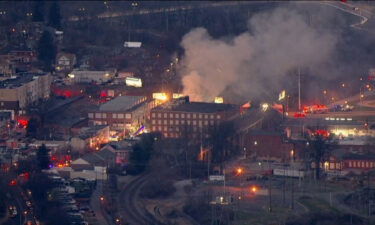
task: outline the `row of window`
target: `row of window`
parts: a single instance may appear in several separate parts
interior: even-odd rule
[[[111,114],[112,114],[112,118],[115,119],[122,119],[126,118],[127,119],[131,119],[131,114],[129,113],[112,113],[108,113],[108,118],[109,118]],[[88,113],[88,117],[91,119],[93,119],[95,114],[95,118],[99,118],[102,119],[100,118],[106,119],[107,117],[107,113]]]
[[[197,119],[195,118],[204,119],[214,119],[215,117],[215,115],[211,114],[193,113],[152,113],[152,118],[177,118],[175,119],[184,118],[191,119],[189,118]],[[220,119],[221,117],[220,115],[216,115],[216,119]],[[168,116],[169,114],[169,117]]]
[[[207,129],[201,129],[198,127],[192,127],[192,129],[190,130],[185,130],[184,128],[169,126],[153,126],[152,129],[154,131],[161,131],[165,132],[169,131],[169,132],[173,131],[171,132],[177,131],[177,132],[181,131],[190,132],[196,132],[200,131],[207,132]]]
[[[375,166],[374,162],[370,162],[366,161],[367,162],[361,161],[349,161],[349,167],[353,168],[354,167],[369,168],[373,168]]]
[[[184,124],[196,126],[197,125],[201,126],[205,125],[206,126],[211,125],[212,127],[215,123],[216,122],[212,120],[210,121],[204,121],[198,120],[200,121],[192,120],[172,120],[152,120],[152,125],[186,125]]]

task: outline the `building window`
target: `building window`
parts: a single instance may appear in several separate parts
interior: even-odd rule
[[[190,117],[190,113],[186,114],[187,117],[185,117],[189,119]]]
[[[88,113],[88,117],[92,119],[94,117],[93,113]]]
[[[103,113],[102,116],[103,118],[107,118],[107,114],[105,113]]]
[[[153,113],[151,114],[152,118],[155,118],[157,116],[155,115],[157,114]]]
[[[117,118],[117,114],[115,113],[114,113],[111,115],[113,116],[111,117],[116,119]]]
[[[153,125],[157,123],[156,122],[155,120],[152,120],[152,123]]]
[[[163,135],[166,137],[168,137],[168,134],[166,133]]]
[[[158,124],[161,125],[162,123],[162,121],[160,120],[158,120]]]
[[[181,124],[185,124],[185,120],[181,120]]]
[[[181,118],[185,118],[185,114],[181,114]]]
[[[171,113],[169,114],[170,118],[173,118],[173,113]]]
[[[221,116],[219,115],[217,115],[217,119],[221,119]]]
[[[179,120],[175,120],[175,125],[179,125]]]
[[[167,126],[164,126],[164,131],[167,131],[168,130]]]
[[[123,119],[124,118],[124,114],[117,114],[118,119]]]
[[[161,113],[158,113],[158,118],[161,118]]]
[[[170,125],[173,125],[173,120],[170,120]]]
[[[361,163],[362,167],[365,167],[365,163],[362,161]]]
[[[370,167],[374,167],[374,163],[372,162],[370,162]]]
[[[206,113],[204,116],[205,119],[208,119],[208,115]]]
[[[187,120],[187,125],[190,125],[191,123],[191,121],[189,120]]]
[[[199,125],[201,128],[202,124],[202,121],[199,121]]]
[[[161,131],[162,131],[162,126],[158,126],[158,130]]]
[[[208,121],[204,121],[204,125],[208,126],[206,125],[208,125]]]
[[[196,121],[194,119],[193,124],[194,125],[196,125]]]
[[[352,161],[349,161],[349,166],[351,169],[352,165]]]
[[[131,115],[132,114],[129,113],[125,114],[126,119],[131,119]]]
[[[214,126],[212,125],[214,125],[214,121],[211,120],[210,123],[210,125]]]
[[[202,114],[199,114],[199,119],[202,119]]]
[[[175,118],[179,119],[177,118],[179,118],[179,114],[177,112],[175,115]]]
[[[179,131],[179,128],[177,127],[174,129],[177,131]]]
[[[167,113],[164,113],[164,118],[167,118]]]
[[[102,118],[101,113],[95,113],[95,118]]]
[[[192,117],[194,119],[196,119],[197,114],[196,116],[195,112]]]
[[[368,168],[369,166],[368,162],[365,162],[365,167]]]
[[[210,115],[210,119],[214,119],[214,115]]]

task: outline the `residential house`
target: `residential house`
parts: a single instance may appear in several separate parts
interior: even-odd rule
[[[105,144],[109,142],[109,126],[105,125],[95,125],[82,130],[80,134],[75,137],[74,136],[71,140],[71,145],[73,150],[76,151],[82,152],[87,149],[95,150],[99,150],[101,146],[101,145]]]
[[[56,64],[55,62],[57,72],[69,72],[73,70],[73,68],[76,64],[76,58],[75,54],[61,52],[57,54],[56,59]]]

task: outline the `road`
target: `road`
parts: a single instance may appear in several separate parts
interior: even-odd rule
[[[121,192],[119,197],[120,199],[120,203],[119,212],[122,218],[127,224],[132,225],[158,225],[161,223],[155,219],[145,208],[141,203],[139,194],[140,190],[147,182],[147,180],[152,176],[149,174],[144,174],[136,177],[128,183],[125,186]]]
[[[138,9],[130,10],[122,12],[115,12],[111,13],[109,12],[98,15],[94,17],[86,17],[83,19],[78,18],[80,17],[74,16],[71,17],[67,20],[72,22],[77,21],[91,19],[102,19],[120,17],[126,16],[141,15],[152,14],[165,13],[181,11],[185,11],[197,9],[202,9],[206,8],[215,7],[232,6],[241,5],[254,4],[254,1],[250,1],[236,2],[237,1],[230,2],[227,1],[223,2],[210,2],[205,4],[201,4],[198,6],[179,6],[163,8],[153,9]]]
[[[100,179],[97,183],[97,184],[96,188],[91,197],[90,204],[92,208],[92,209],[95,213],[95,216],[99,224],[104,225],[108,225],[108,223],[103,214],[103,209],[102,211],[101,205],[100,198],[102,194],[102,187],[103,183]]]
[[[352,24],[351,27],[358,29],[362,29],[364,30],[362,26],[371,18],[372,18],[373,14],[369,11],[361,7],[361,8],[354,5],[348,3],[344,3],[340,1],[323,1],[319,3],[322,4],[330,6],[342,11],[346,12],[359,17],[361,18],[361,21],[358,23]]]

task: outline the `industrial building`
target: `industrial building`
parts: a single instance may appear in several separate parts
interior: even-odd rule
[[[193,138],[197,138],[202,134],[208,138],[210,130],[223,121],[227,120],[231,116],[237,113],[239,108],[231,104],[223,104],[199,102],[190,102],[188,97],[183,97],[185,98],[176,99],[158,106],[151,110],[151,130],[155,132],[161,132],[164,137],[177,138],[184,136]]]
[[[112,100],[101,105],[98,110],[88,113],[90,123],[98,125],[109,125],[111,128],[111,130],[117,130],[129,132],[135,132],[140,126],[145,124],[147,119],[148,119],[151,108],[153,108],[155,103],[153,100],[148,100],[146,96],[118,96]]]

